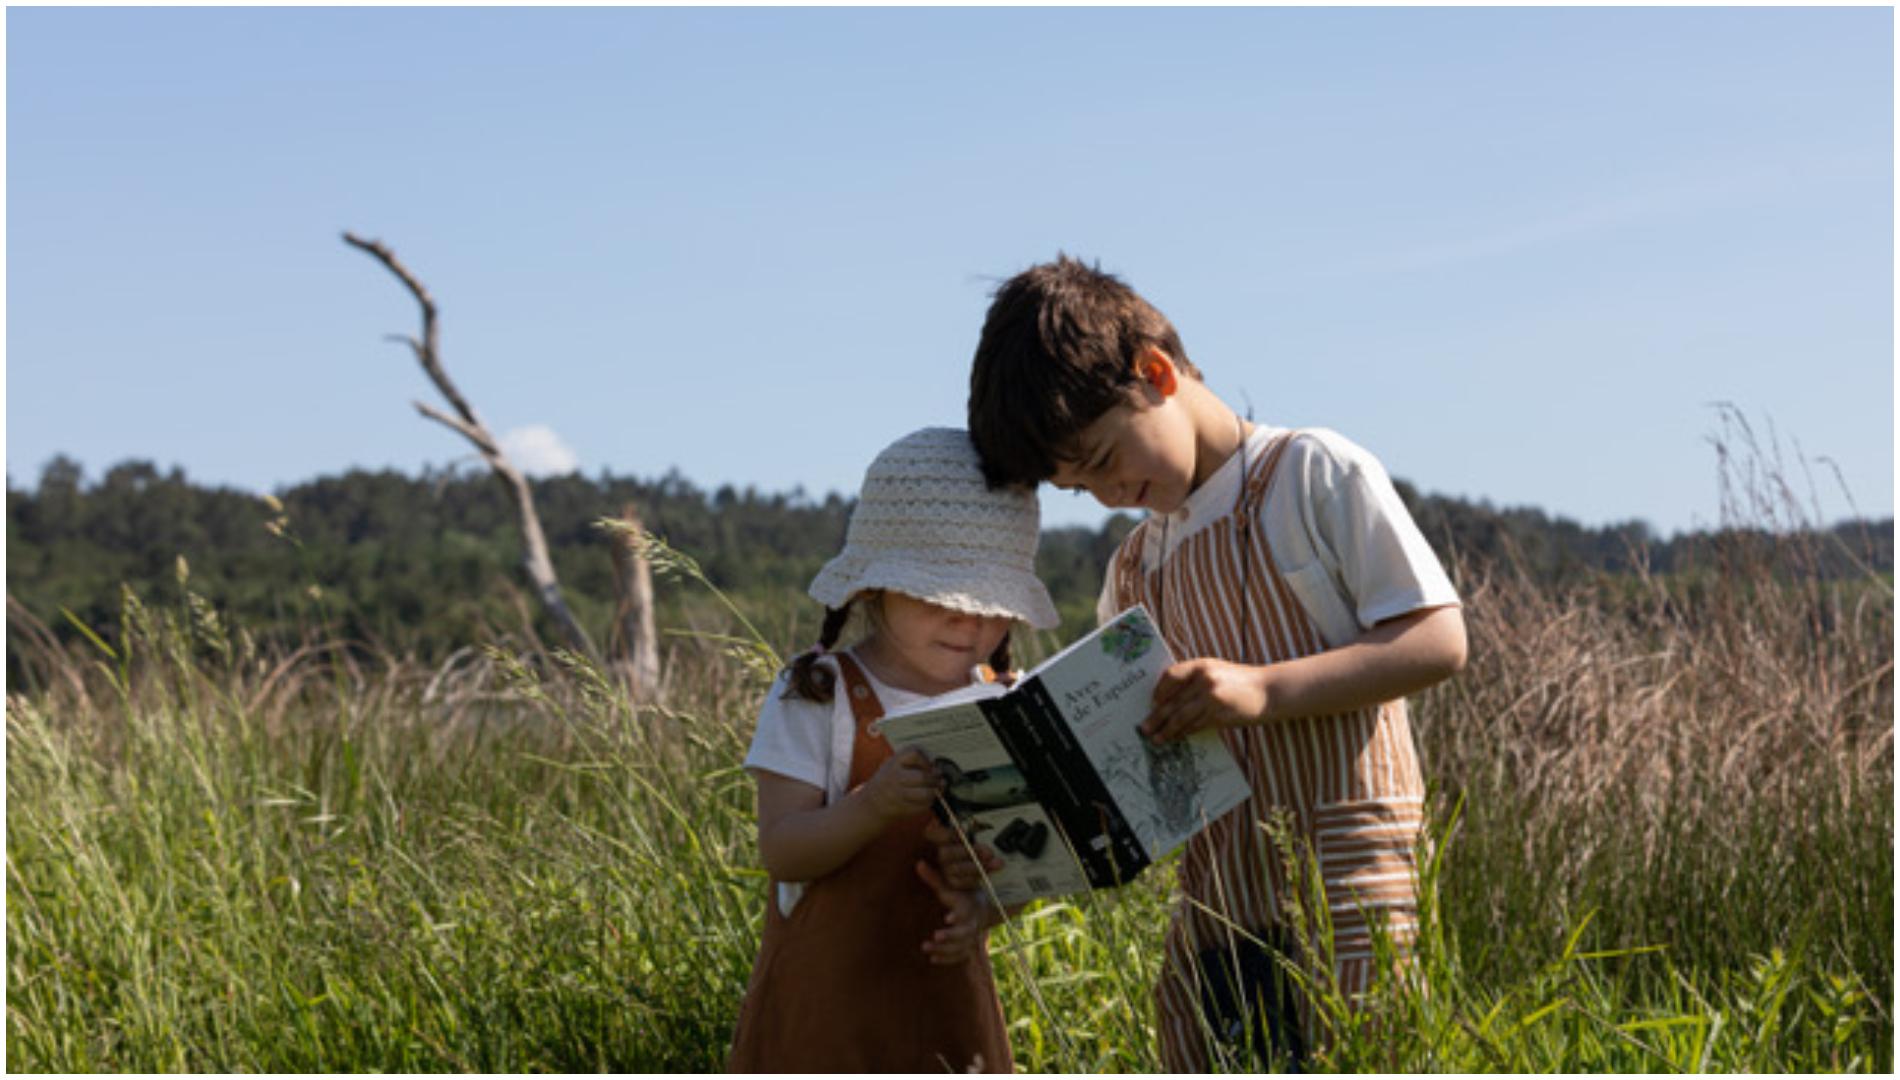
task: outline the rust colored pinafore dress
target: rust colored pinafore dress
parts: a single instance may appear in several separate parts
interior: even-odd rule
[[[944,921],[944,906],[916,874],[915,863],[934,857],[922,834],[930,814],[893,824],[832,874],[809,883],[788,917],[778,907],[776,882],[770,883],[761,949],[739,1014],[728,1069],[737,1072],[1012,1072],[1014,1067],[988,958],[982,951],[959,965],[933,965],[920,947]],[[868,728],[884,711],[863,670],[846,653],[836,654],[857,727],[848,784],[852,790],[865,783],[893,751]]]

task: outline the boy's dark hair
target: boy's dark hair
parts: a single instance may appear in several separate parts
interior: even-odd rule
[[[1118,278],[1060,253],[1055,261],[1037,265],[1007,280],[993,295],[973,361],[967,423],[990,486],[1034,485],[1050,477],[1063,461],[1073,459],[1077,435],[1125,398],[1136,377],[1134,360],[1149,345],[1165,351],[1182,373],[1199,378],[1169,320]]]

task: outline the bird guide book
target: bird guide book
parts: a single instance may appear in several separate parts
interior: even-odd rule
[[[1210,729],[1155,747],[1136,730],[1150,710],[1153,690],[1173,659],[1146,609],[1138,604],[1057,654],[1009,686],[985,682],[891,712],[874,725],[895,749],[919,748],[932,760],[946,783],[936,812],[953,815],[966,835],[995,849],[1006,865],[989,876],[998,901],[1007,906],[1037,898],[1125,884],[1152,863],[1249,797],[1251,789],[1219,735]]]

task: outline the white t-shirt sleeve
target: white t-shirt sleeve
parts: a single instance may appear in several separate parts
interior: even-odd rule
[[[1318,431],[1296,439],[1283,466],[1292,465],[1304,490],[1305,527],[1318,559],[1344,595],[1361,630],[1417,610],[1459,604],[1457,594],[1438,559],[1407,510],[1383,467],[1371,453],[1331,431]]]
[[[826,789],[832,738],[832,705],[785,696],[789,675],[782,672],[767,693],[761,708],[750,749],[744,762],[746,769],[761,769],[812,785],[822,791]]]

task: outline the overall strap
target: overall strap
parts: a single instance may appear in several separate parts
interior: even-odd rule
[[[1242,479],[1246,487],[1240,499],[1236,501],[1235,514],[1240,519],[1236,524],[1244,530],[1257,520],[1262,503],[1283,456],[1293,439],[1304,432],[1297,430],[1289,430],[1275,437],[1267,449],[1262,461],[1253,470],[1253,475]]]
[[[1116,584],[1115,599],[1123,610],[1145,600],[1143,585],[1142,558],[1149,521],[1145,519],[1131,530],[1120,547],[1112,568]]]
[[[846,694],[856,724],[849,783],[852,788],[862,783],[891,752],[888,742],[873,730],[872,725],[884,715],[884,709],[863,668],[846,652],[835,653],[843,679],[841,690]]]
[[[868,675],[849,653],[839,652],[833,654],[837,660],[844,680],[854,718],[861,730],[882,717],[884,711],[882,705],[870,683]]]
[[[1254,537],[1251,526],[1259,520],[1265,498],[1287,449],[1296,437],[1306,432],[1289,430],[1276,437],[1245,489],[1236,509],[1236,530],[1250,567],[1258,550],[1264,579],[1257,585],[1275,600],[1271,607],[1279,612],[1278,633],[1283,648],[1294,648],[1294,655],[1309,655],[1326,649],[1312,613],[1282,577],[1269,540],[1264,536]]]

